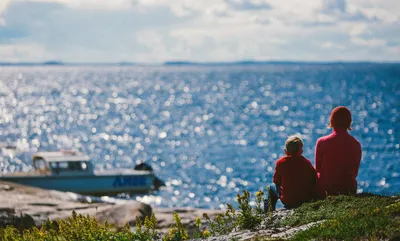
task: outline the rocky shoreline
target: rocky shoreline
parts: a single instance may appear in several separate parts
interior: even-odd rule
[[[160,233],[166,233],[174,222],[173,217],[174,212],[177,212],[181,218],[183,223],[188,230],[194,229],[194,221],[197,217],[201,217],[203,213],[207,213],[211,218],[222,211],[218,210],[213,210],[190,208],[168,209],[170,208],[153,208],[149,205],[133,200],[124,200],[109,198],[102,198],[86,196],[73,193],[50,190],[46,190],[3,181],[0,181],[0,227],[4,227],[8,225],[12,225],[21,229],[29,228],[34,226],[39,227],[48,219],[53,220],[65,219],[71,216],[73,209],[79,214],[88,215],[95,218],[101,223],[107,222],[117,229],[123,228],[127,222],[133,228],[135,225],[137,216],[139,217],[150,216],[153,212],[157,218],[157,228]]]
[[[132,200],[124,200],[109,198],[100,198],[80,195],[73,193],[48,190],[0,181],[0,227],[4,227],[8,225],[12,225],[20,230],[30,228],[34,226],[39,227],[49,219],[54,220],[65,219],[71,216],[73,209],[79,214],[88,215],[95,218],[101,223],[107,222],[117,230],[123,228],[127,222],[134,229],[137,217],[150,216],[153,212],[157,218],[157,230],[161,235],[167,233],[174,222],[173,216],[174,212],[178,213],[185,228],[191,233],[195,228],[195,219],[205,213],[212,218],[223,211],[219,210],[213,210],[190,208],[153,208],[146,204]],[[267,224],[268,220],[266,220],[257,231],[240,231],[216,237],[210,237],[209,240],[219,241],[226,240],[249,240],[258,236],[268,236],[274,238],[286,238],[292,236],[296,231],[305,229],[313,224],[304,225],[296,228],[286,227],[279,227],[278,222],[283,218],[291,214],[291,211],[282,209],[273,213],[272,219],[276,225]]]
[[[398,228],[400,223],[399,213],[400,203],[400,196],[381,196],[367,193],[353,196],[346,196],[328,197],[327,199],[305,204],[295,210],[280,209],[268,214],[261,213],[260,216],[247,217],[246,222],[259,218],[256,226],[252,226],[251,231],[246,229],[251,226],[240,226],[249,206],[240,205],[240,210],[236,210],[229,206],[226,211],[189,208],[153,208],[148,205],[137,201],[85,196],[73,193],[47,190],[0,181],[0,231],[7,226],[12,226],[20,231],[34,227],[40,227],[49,219],[53,221],[70,219],[73,211],[79,214],[88,215],[95,218],[101,225],[107,221],[110,233],[126,232],[123,228],[128,223],[131,228],[132,233],[136,233],[136,217],[142,218],[154,214],[156,218],[151,224],[152,230],[156,230],[151,239],[161,240],[166,234],[175,235],[178,221],[180,229],[187,233],[185,239],[191,237],[208,237],[207,240],[214,241],[222,241],[241,240],[245,241],[266,240],[278,240],[291,239],[296,233],[297,240],[322,239],[330,239],[335,238],[352,240],[370,237],[378,237],[382,240],[396,240],[400,235]],[[229,211],[238,213],[225,223],[222,218]],[[215,236],[196,235],[200,232],[203,232],[205,228]],[[217,224],[222,226],[222,232],[215,228]],[[197,221],[203,224],[196,224],[196,219],[203,217],[204,213],[208,214]],[[178,213],[177,223],[174,219],[174,213]],[[230,222],[240,225],[231,227]],[[86,225],[82,229],[86,230]],[[304,230],[308,231],[298,233]]]

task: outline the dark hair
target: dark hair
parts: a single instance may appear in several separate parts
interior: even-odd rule
[[[289,136],[285,143],[286,147],[286,150],[288,154],[295,154],[302,150],[303,145],[304,145],[302,140],[300,137],[293,135],[294,136]]]
[[[336,107],[332,112],[330,118],[330,124],[328,127],[332,128],[336,128],[352,130],[350,126],[352,122],[352,118],[351,113],[349,109],[343,106],[338,106],[340,107]]]

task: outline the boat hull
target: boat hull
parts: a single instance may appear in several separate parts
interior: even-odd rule
[[[89,176],[85,175],[79,176],[55,176],[51,175],[47,176],[7,176],[0,177],[1,180],[12,182],[25,185],[54,190],[74,192],[77,193],[95,195],[109,195],[121,193],[145,193],[154,189],[154,184],[155,176],[151,173],[146,174],[136,175],[93,175]]]

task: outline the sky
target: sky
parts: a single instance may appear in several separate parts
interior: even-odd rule
[[[318,61],[357,61],[400,62],[400,0],[0,0],[0,62],[37,62],[55,60],[74,63],[123,62],[159,63],[170,60],[208,62],[251,60]]]

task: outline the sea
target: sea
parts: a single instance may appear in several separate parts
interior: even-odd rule
[[[375,63],[287,63],[196,65],[123,66],[113,65],[33,66],[0,66],[0,143],[4,145],[15,145],[19,151],[13,154],[0,155],[1,173],[31,170],[31,154],[38,151],[53,151],[63,149],[74,149],[88,154],[98,170],[121,168],[133,169],[136,164],[144,162],[152,166],[155,172],[167,185],[160,190],[144,195],[131,195],[122,193],[117,197],[142,201],[157,207],[176,207],[223,208],[226,203],[235,203],[237,194],[247,190],[254,194],[271,183],[276,160],[284,155],[284,144],[287,137],[295,134],[300,135],[304,142],[304,156],[314,164],[315,144],[318,138],[332,132],[328,127],[331,110],[337,106],[346,106],[352,111],[353,121],[351,134],[362,144],[362,159],[358,177],[358,192],[370,192],[378,194],[391,195],[400,193],[400,64]]]

